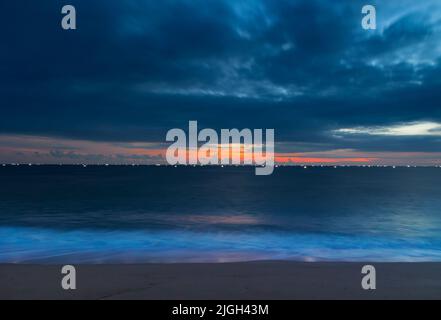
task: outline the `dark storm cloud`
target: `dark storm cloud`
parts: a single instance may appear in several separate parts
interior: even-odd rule
[[[362,1],[209,1],[195,0],[137,1],[133,0],[87,1],[17,1],[2,1],[0,8],[2,14],[0,84],[1,102],[0,133],[39,135],[109,141],[163,141],[167,130],[174,127],[185,127],[189,120],[198,120],[201,126],[217,128],[276,128],[277,140],[294,144],[312,145],[319,149],[350,148],[363,150],[416,151],[441,151],[439,137],[410,137],[334,136],[333,131],[340,128],[386,125],[418,121],[441,122],[440,61],[441,13],[435,1],[423,1],[424,5],[412,7],[410,2],[377,3],[379,31],[365,31],[360,27]],[[60,28],[61,6],[68,3],[76,6],[78,17],[78,31],[64,31]]]

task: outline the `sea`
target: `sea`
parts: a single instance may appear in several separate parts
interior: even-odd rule
[[[254,167],[126,166],[46,166],[0,166],[0,263],[31,263],[48,264],[71,263],[98,264],[209,262],[213,263],[268,260],[319,261],[352,261],[405,262],[441,261],[441,167],[325,167],[317,166],[299,167],[293,166],[277,167],[271,176],[256,176]]]

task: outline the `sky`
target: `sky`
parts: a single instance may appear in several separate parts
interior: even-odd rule
[[[13,0],[0,2],[0,163],[162,163],[167,146],[166,133],[173,128],[187,129],[189,120],[198,121],[199,128],[274,128],[276,161],[287,164],[342,164],[441,165],[441,2],[437,0],[410,1],[406,0],[363,1],[315,0],[190,0],[71,0],[59,1]],[[67,4],[75,5],[77,15],[77,30],[61,29],[61,7]],[[361,8],[366,4],[375,5],[377,12],[377,30],[363,30]]]

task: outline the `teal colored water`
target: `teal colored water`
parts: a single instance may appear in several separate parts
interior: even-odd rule
[[[0,167],[0,262],[25,263],[103,263],[239,261],[259,260],[350,261],[441,261],[441,168],[400,168],[310,167],[306,169],[298,167],[280,167],[270,176],[254,176],[254,168],[238,167],[174,167],[90,166],[26,166],[14,167]]]

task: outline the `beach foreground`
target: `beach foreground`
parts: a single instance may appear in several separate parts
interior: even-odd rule
[[[316,262],[312,263],[271,261],[266,262],[231,263],[225,264],[149,264],[127,265],[76,265],[77,290],[65,291],[61,288],[61,265],[0,265],[0,299],[164,299],[181,300],[204,299],[323,299],[441,299],[441,263],[370,263],[376,267],[377,279],[377,290],[366,291],[361,288],[361,267],[368,263],[328,263]]]

